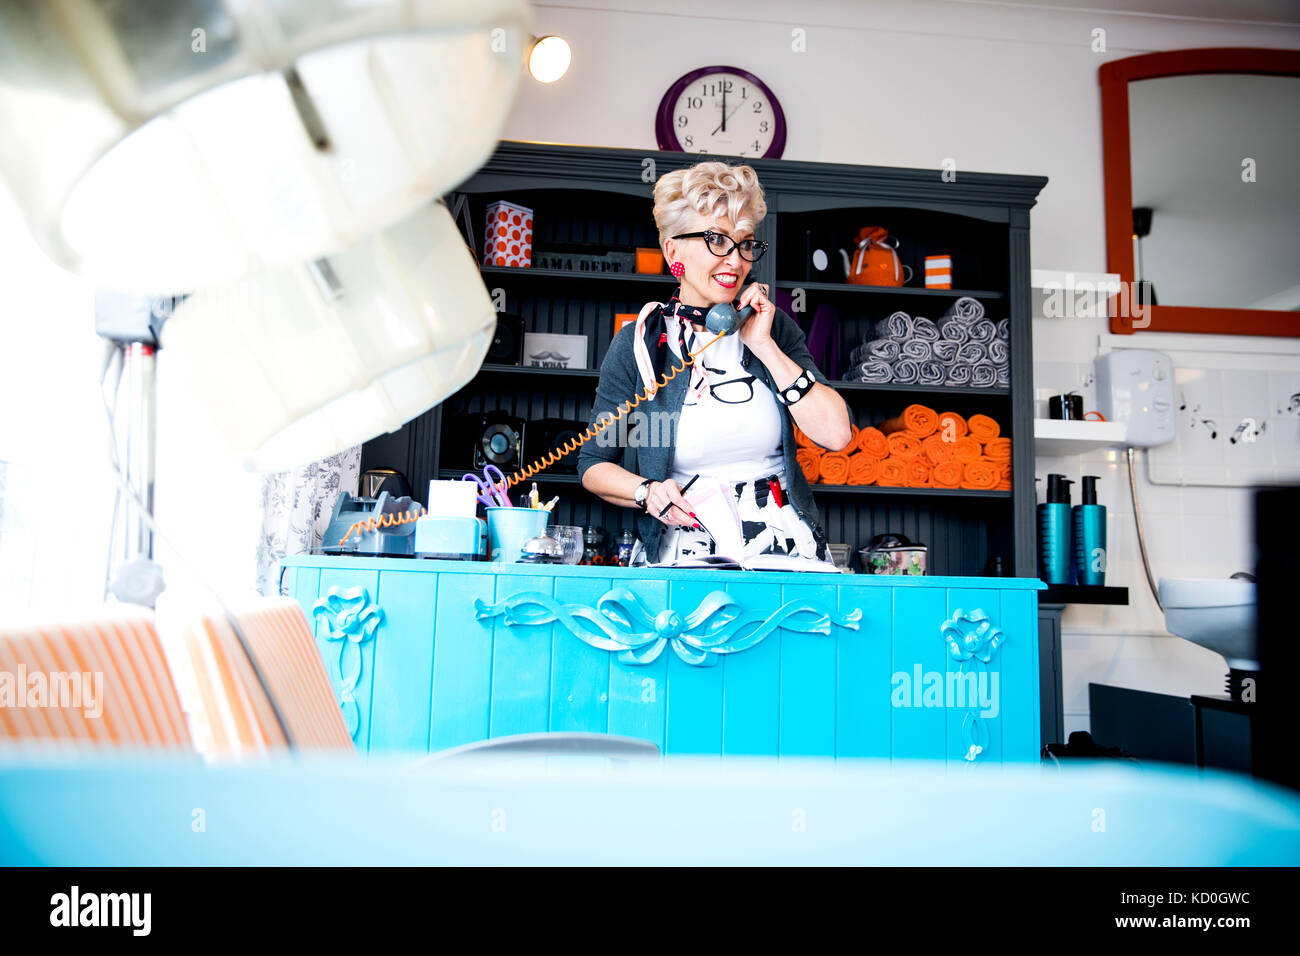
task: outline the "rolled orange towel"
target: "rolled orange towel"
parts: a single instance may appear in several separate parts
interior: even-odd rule
[[[936,433],[926,438],[922,443],[924,455],[933,466],[953,458],[954,442],[944,440],[942,434]]]
[[[901,459],[891,457],[885,459],[880,462],[877,484],[886,487],[901,487],[905,485],[906,479],[906,462]]]
[[[1011,481],[1012,466],[1010,461],[999,462],[999,480],[995,488],[997,490],[1012,490],[1012,479]]]
[[[966,419],[958,413],[949,411],[939,413],[938,419],[938,431],[941,436],[954,440],[968,435],[968,425]]]
[[[977,414],[970,417],[967,422],[970,436],[983,444],[991,441],[1000,436],[1000,427],[996,421],[990,417],[982,414]]]
[[[795,424],[793,427],[796,445],[801,448],[809,448],[819,452],[823,450],[814,442]]]
[[[820,466],[822,454],[815,449],[804,447],[799,447],[796,453],[796,458],[804,474],[806,480],[811,484],[820,481]]]
[[[982,447],[979,441],[970,436],[965,436],[952,443],[952,459],[963,462],[976,461],[982,457]]]
[[[919,456],[921,452],[920,441],[906,432],[893,432],[887,438],[891,456],[905,460],[910,460]]]
[[[960,487],[964,472],[964,463],[953,459],[935,465],[932,471],[932,486],[944,488],[955,489]]]
[[[842,485],[848,483],[849,467],[848,455],[843,452],[827,452],[822,455],[820,467],[822,482],[826,484],[833,484]]]
[[[994,461],[1002,462],[1011,460],[1011,439],[1003,437],[999,437],[985,443],[983,451],[984,457]]]
[[[882,459],[889,456],[890,448],[886,435],[874,427],[868,427],[860,430],[858,438],[858,447],[865,453],[878,459]]]
[[[907,487],[930,487],[932,483],[931,466],[925,458],[919,457],[908,461],[907,466],[906,477]]]
[[[980,460],[965,462],[961,488],[972,490],[994,490],[999,480],[999,468],[996,463]]]
[[[864,452],[860,451],[849,456],[850,469],[848,483],[852,485],[867,485],[874,484],[878,478],[880,461],[879,459]]]
[[[923,439],[935,432],[938,425],[938,415],[934,410],[926,406],[918,404],[913,404],[905,408],[902,415],[907,433],[918,439]]]
[[[907,430],[907,425],[903,415],[899,415],[881,422],[877,427],[883,434],[888,435],[897,432]]]

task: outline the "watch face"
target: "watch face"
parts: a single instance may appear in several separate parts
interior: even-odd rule
[[[779,158],[783,150],[786,134],[783,110],[769,89],[753,74],[731,67],[708,67],[686,75],[671,86],[661,101],[656,124],[657,143],[661,149],[756,158]]]

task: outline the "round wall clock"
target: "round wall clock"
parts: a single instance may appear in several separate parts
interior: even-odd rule
[[[661,100],[656,117],[656,137],[661,150],[719,154],[746,157],[781,158],[786,139],[785,117],[779,103],[768,87],[752,73],[730,66],[710,66],[686,74],[671,85]]]

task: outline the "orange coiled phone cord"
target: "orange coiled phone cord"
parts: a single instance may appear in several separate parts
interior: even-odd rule
[[[343,545],[355,531],[359,537],[362,532],[372,532],[380,528],[394,527],[415,521],[423,515],[423,508],[416,511],[405,512],[399,515],[391,513],[353,523],[348,531],[340,541],[339,546]]]
[[[509,476],[505,483],[507,489],[533,476],[554,464],[608,427],[618,421],[643,401],[648,401],[650,389],[646,389],[618,407],[610,417],[590,427],[576,439],[571,439],[529,465]],[[686,360],[662,374],[654,388],[656,392],[688,367],[694,364],[696,357],[727,334],[723,332],[694,351],[688,351]]]

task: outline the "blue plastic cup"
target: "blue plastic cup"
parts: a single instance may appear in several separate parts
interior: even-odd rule
[[[490,557],[491,562],[519,563],[522,545],[530,539],[542,534],[546,529],[550,515],[548,510],[518,507],[486,507],[487,528]]]

